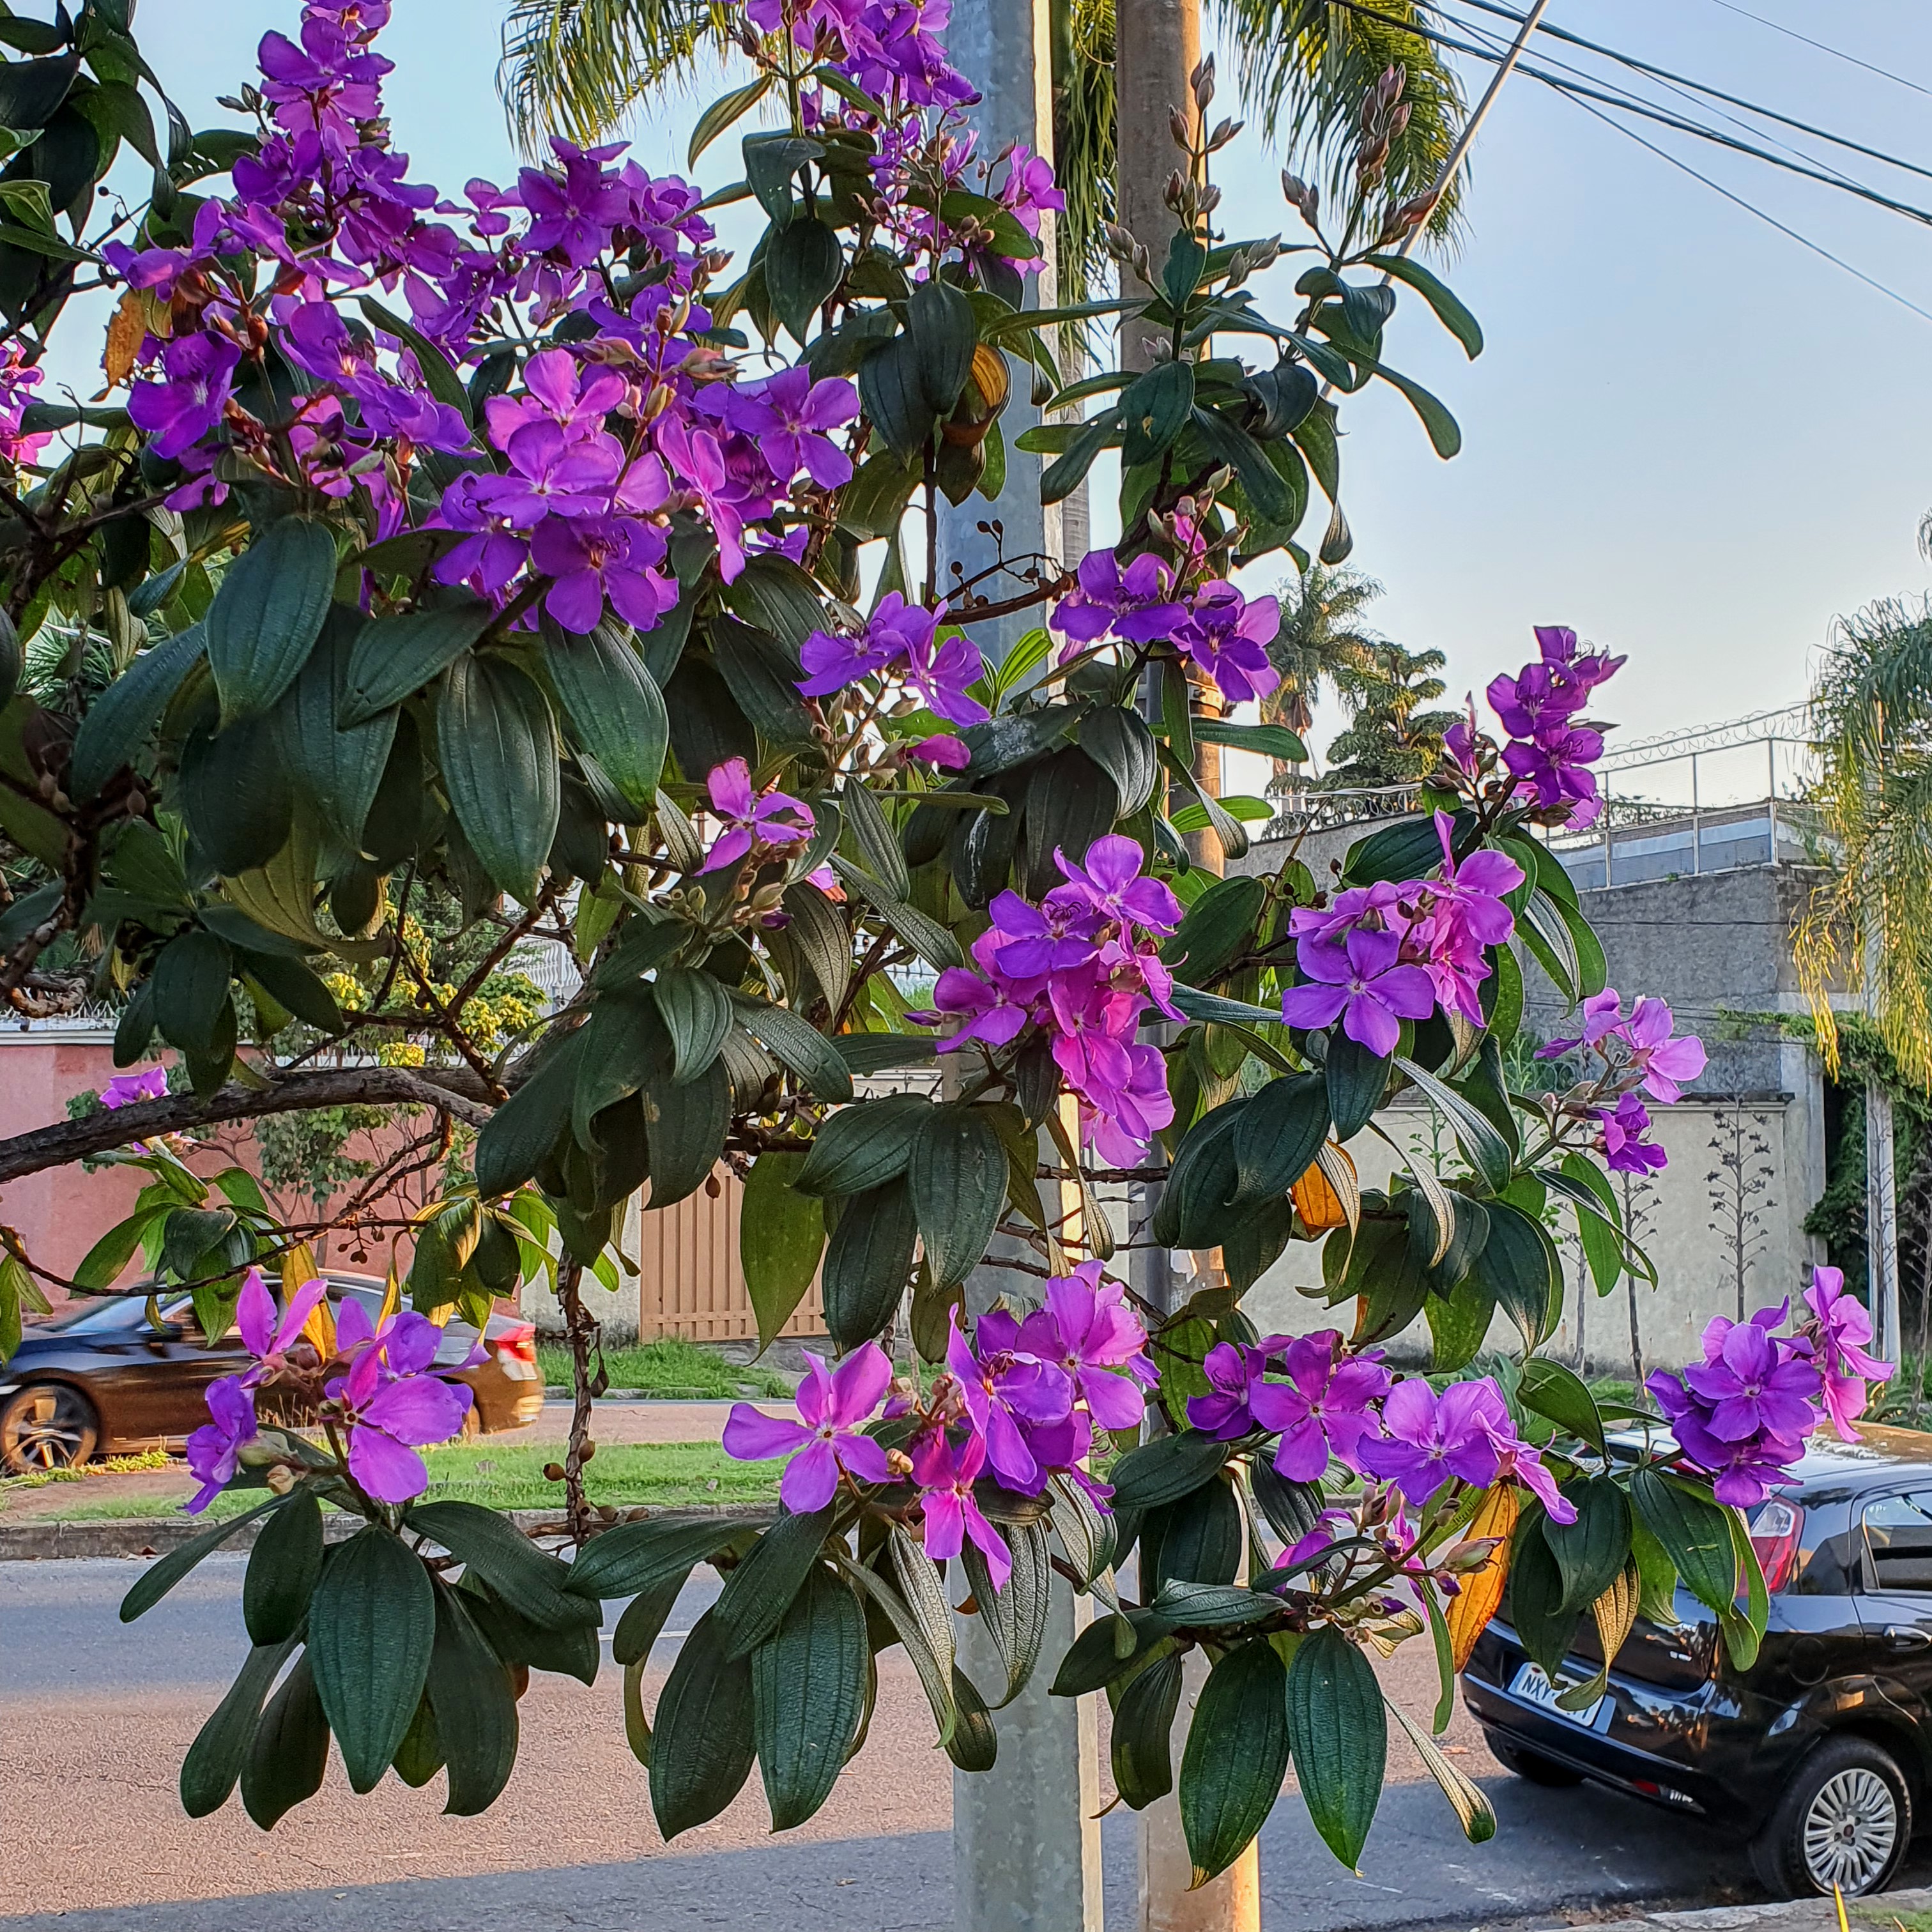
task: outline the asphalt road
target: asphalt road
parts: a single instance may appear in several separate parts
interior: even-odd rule
[[[541,1678],[524,1705],[524,1752],[506,1797],[481,1820],[442,1818],[438,1781],[417,1792],[389,1781],[369,1798],[352,1798],[336,1766],[320,1798],[262,1835],[233,1802],[208,1820],[187,1820],[174,1793],[180,1756],[246,1650],[238,1612],[242,1559],[217,1556],[136,1625],[121,1625],[116,1606],[139,1568],[130,1560],[0,1564],[0,1733],[9,1770],[0,1790],[0,1932],[667,1932],[752,1923],[842,1932],[943,1932],[951,1923],[950,1780],[910,1670],[889,1656],[872,1736],[820,1816],[801,1833],[772,1840],[755,1779],[722,1818],[665,1848],[651,1823],[642,1775],[624,1748],[614,1672],[591,1688]],[[1544,1791],[1502,1773],[1460,1711],[1445,1742],[1490,1792],[1502,1828],[1488,1846],[1470,1846],[1406,1747],[1391,1750],[1391,1778],[1358,1878],[1341,1870],[1313,1835],[1291,1793],[1262,1833],[1262,1870],[1266,1932],[1430,1926],[1498,1927],[1641,1900],[1715,1904],[1755,1897],[1742,1850],[1710,1830],[1600,1790]],[[1117,1810],[1102,1822],[1108,1932],[1130,1932],[1134,1912],[1133,1819]],[[1418,1713],[1433,1701],[1429,1659],[1404,1653],[1385,1672],[1392,1694]],[[681,1598],[652,1665],[667,1668],[671,1647],[716,1592],[708,1573]]]

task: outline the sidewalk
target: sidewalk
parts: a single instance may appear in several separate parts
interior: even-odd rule
[[[1827,1898],[1748,1906],[1732,1906],[1690,1911],[1660,1912],[1598,1924],[1592,1932],[1835,1932],[1838,1920],[1835,1904]],[[1847,1901],[1847,1919],[1854,1932],[1874,1927],[1889,1932],[1901,1924],[1907,1932],[1928,1932],[1932,1927],[1932,1887],[1902,1888],[1874,1898]]]

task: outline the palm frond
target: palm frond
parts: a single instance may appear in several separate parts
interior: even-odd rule
[[[1932,1090],[1932,601],[1917,607],[1888,599],[1840,622],[1814,688],[1812,724],[1822,770],[1814,794],[1826,839],[1834,848],[1834,876],[1816,890],[1793,936],[1801,987],[1812,1010],[1821,1056],[1835,1075],[1840,1057],[1832,992],[1867,982],[1872,1016],[1882,1042],[1904,1076]]]
[[[582,143],[598,140],[623,127],[653,88],[692,77],[708,56],[722,56],[728,46],[727,10],[718,0],[514,0],[502,29],[497,84],[514,138],[525,153],[539,153],[546,136],[554,131]]]
[[[1351,188],[1358,112],[1364,93],[1390,65],[1401,64],[1408,76],[1404,98],[1412,110],[1406,129],[1392,142],[1384,178],[1397,202],[1429,191],[1447,164],[1466,116],[1466,104],[1460,79],[1433,44],[1406,28],[1421,10],[1412,0],[1385,0],[1388,16],[1318,0],[1213,0],[1227,43],[1238,50],[1240,90],[1244,104],[1270,139],[1284,139],[1298,172],[1318,182],[1329,200],[1345,200]],[[1439,247],[1452,247],[1459,232],[1465,166],[1450,183],[1427,224],[1428,235]]]
[[[1102,226],[1114,215],[1118,135],[1114,68],[1114,0],[1053,0],[1052,12],[1055,176],[1067,206],[1057,218],[1056,247],[1058,301],[1066,304],[1084,302],[1106,281],[1108,272],[1102,237]]]

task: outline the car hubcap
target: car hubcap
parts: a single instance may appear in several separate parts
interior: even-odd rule
[[[1804,1827],[1804,1850],[1808,1872],[1820,1889],[1828,1891],[1834,1885],[1848,1894],[1864,1892],[1877,1881],[1891,1858],[1897,1839],[1898,1820],[1895,1796],[1883,1778],[1868,1768],[1856,1768],[1837,1773],[1820,1789],[1808,1811]]]

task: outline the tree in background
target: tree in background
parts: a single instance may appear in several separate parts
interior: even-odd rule
[[[1712,1217],[1708,1226],[1724,1239],[1732,1262],[1737,1322],[1746,1319],[1747,1277],[1770,1238],[1763,1221],[1767,1213],[1778,1204],[1768,1192],[1775,1172],[1764,1130],[1770,1117],[1748,1108],[1740,1096],[1733,1096],[1708,1144],[1718,1163],[1706,1175]]]
[[[1328,790],[1367,790],[1419,782],[1440,764],[1444,735],[1461,715],[1454,711],[1424,709],[1444,695],[1445,654],[1435,649],[1412,652],[1393,640],[1378,639],[1369,646],[1360,664],[1338,664],[1333,678],[1342,702],[1350,714],[1350,723],[1330,744],[1330,768],[1316,783]],[[1390,810],[1407,809],[1406,804],[1392,800]]]
[[[1408,29],[1424,10],[1407,0],[1370,8],[1313,0],[1215,0],[1214,10],[1237,56],[1243,103],[1271,139],[1280,134],[1331,201],[1346,202],[1358,157],[1357,118],[1364,94],[1392,66],[1405,70],[1404,112],[1390,132],[1385,166],[1390,199],[1399,203],[1429,193],[1439,177],[1461,128],[1466,106],[1460,80],[1432,43]],[[714,0],[514,0],[503,30],[500,84],[514,136],[527,152],[538,152],[553,130],[587,145],[623,128],[651,94],[719,64],[733,46],[734,10]],[[1106,278],[1103,228],[1115,212],[1114,0],[1051,0],[1055,176],[1066,201],[1057,230],[1058,290],[1063,301],[1082,300]],[[1428,232],[1441,242],[1452,238],[1460,221],[1461,180],[1454,182],[1429,216]],[[1013,0],[970,0],[970,4],[1011,4]]]

